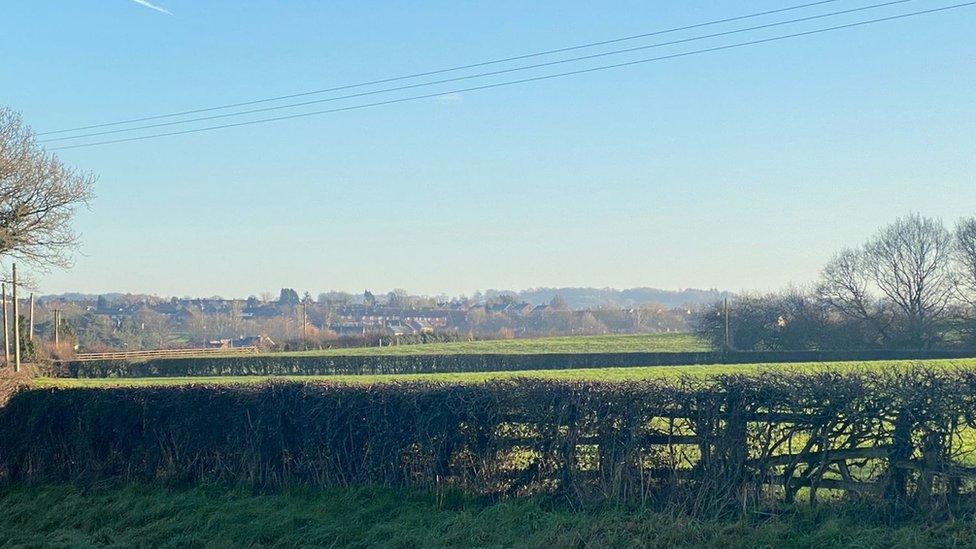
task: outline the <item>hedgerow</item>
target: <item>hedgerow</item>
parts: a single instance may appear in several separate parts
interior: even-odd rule
[[[965,358],[974,356],[974,351],[899,351],[868,350],[858,351],[697,352],[496,354],[331,356],[301,356],[277,354],[164,358],[139,361],[114,360],[56,363],[46,373],[56,377],[174,377],[203,376],[371,374],[448,373],[542,370],[705,364],[734,364],[803,362]]]
[[[550,492],[577,502],[606,501],[678,505],[697,513],[730,512],[774,498],[793,500],[802,488],[813,501],[827,490],[924,509],[943,508],[972,489],[966,464],[976,431],[976,372],[915,369],[893,373],[788,373],[621,383],[563,382],[523,380],[466,385],[424,383],[361,385],[274,382],[255,386],[195,386],[97,389],[37,389],[19,392],[0,413],[0,478],[16,482],[121,480],[126,481],[229,482],[260,486],[335,486],[368,485],[457,487],[473,493],[515,496]]]

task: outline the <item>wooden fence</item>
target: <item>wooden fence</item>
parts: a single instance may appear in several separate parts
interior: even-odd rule
[[[645,501],[691,490],[700,504],[702,485],[718,491],[710,503],[746,507],[774,497],[792,504],[803,488],[810,503],[815,504],[825,492],[845,493],[853,497],[907,504],[919,510],[959,499],[965,479],[976,479],[976,467],[960,464],[961,454],[972,455],[975,431],[966,433],[968,448],[953,447],[952,434],[927,431],[912,420],[914,411],[903,410],[911,428],[898,429],[907,422],[899,416],[877,423],[869,433],[849,429],[848,418],[806,414],[746,413],[741,410],[724,410],[717,415],[661,409],[644,418],[650,427],[621,439],[620,433],[588,432],[571,420],[551,425],[516,420],[495,425],[494,447],[501,458],[511,461],[517,453],[527,465],[519,468],[499,464],[493,481],[507,484],[507,495],[536,491],[547,486],[589,494],[629,494]]]
[[[191,357],[214,355],[233,355],[257,353],[259,349],[253,345],[243,347],[217,348],[179,349],[171,349],[127,351],[96,353],[79,353],[74,358],[59,362],[90,362],[106,360],[134,360],[158,358],[168,358]]]

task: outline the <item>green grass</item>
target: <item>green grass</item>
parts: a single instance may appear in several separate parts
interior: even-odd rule
[[[779,363],[726,365],[654,366],[650,367],[486,372],[468,373],[370,375],[284,376],[228,376],[160,378],[39,378],[34,382],[41,387],[96,387],[260,383],[273,379],[299,381],[322,381],[365,384],[418,381],[433,381],[457,383],[477,383],[495,379],[534,378],[540,379],[581,380],[615,382],[673,377],[684,375],[703,377],[726,374],[755,374],[767,371],[783,371],[808,372],[821,370],[852,371],[863,369],[887,370],[920,365],[939,368],[976,368],[976,359],[954,359],[950,360],[918,360],[850,362]]]
[[[178,489],[140,486],[82,488],[58,485],[0,487],[0,546],[125,547],[293,547],[297,546],[370,547],[714,547],[724,549],[754,547],[971,547],[976,545],[976,521],[969,517],[941,523],[893,522],[879,510],[847,504],[823,505],[817,508],[773,509],[738,519],[704,520],[647,510],[598,507],[573,510],[551,500],[526,499],[491,502],[458,495],[373,487],[257,493],[240,488],[205,486]]]
[[[662,334],[577,336],[454,342],[377,347],[346,348],[317,351],[290,352],[282,354],[300,356],[337,356],[457,354],[529,354],[552,353],[598,353],[621,352],[688,352],[707,351],[711,348],[693,334],[683,333]]]

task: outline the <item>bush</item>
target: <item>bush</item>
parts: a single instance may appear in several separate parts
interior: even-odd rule
[[[895,374],[767,374],[753,377],[727,376],[706,381],[682,379],[611,384],[519,380],[472,385],[413,383],[369,386],[279,382],[256,386],[197,386],[101,389],[48,389],[19,392],[0,413],[0,477],[17,482],[121,479],[125,481],[220,481],[265,486],[342,486],[371,484],[458,487],[474,493],[508,495],[555,493],[575,501],[643,502],[680,506],[696,513],[722,513],[743,509],[772,496],[792,498],[801,487],[808,486],[814,500],[818,490],[842,488],[865,497],[929,509],[973,487],[954,481],[969,471],[960,466],[976,431],[976,373],[914,370]]]
[[[0,407],[4,406],[11,397],[18,392],[31,385],[31,380],[37,373],[32,366],[24,365],[20,372],[14,372],[12,367],[0,367]]]
[[[742,364],[761,363],[969,358],[974,354],[970,351],[898,351],[867,350],[863,351],[781,351],[751,352],[679,352],[503,354],[319,356],[300,356],[279,354],[164,358],[139,361],[113,360],[83,361],[54,363],[45,374],[56,377],[100,378],[105,377],[171,377],[204,376],[376,374],[451,373],[544,370],[709,364]]]

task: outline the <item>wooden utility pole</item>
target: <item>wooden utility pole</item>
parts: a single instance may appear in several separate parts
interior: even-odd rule
[[[4,352],[5,360],[4,365],[7,366],[10,364],[10,346],[8,312],[8,303],[6,291],[6,283],[2,283],[0,286],[0,299],[2,299],[2,313],[3,335]]]
[[[729,306],[729,302],[727,296],[724,300],[724,315],[725,319],[724,336],[724,346],[726,351],[731,350],[730,329]]]
[[[32,340],[34,339],[34,319],[35,303],[34,294],[33,291],[30,295],[29,321],[29,339]]]
[[[303,310],[302,329],[302,335],[303,345],[307,351],[307,323],[308,319],[307,314],[307,301],[303,301],[302,306]]]
[[[12,265],[12,289],[13,311],[13,324],[14,346],[14,371],[19,373],[21,364],[20,332],[19,319],[19,306],[17,292],[17,275],[16,264]]]

